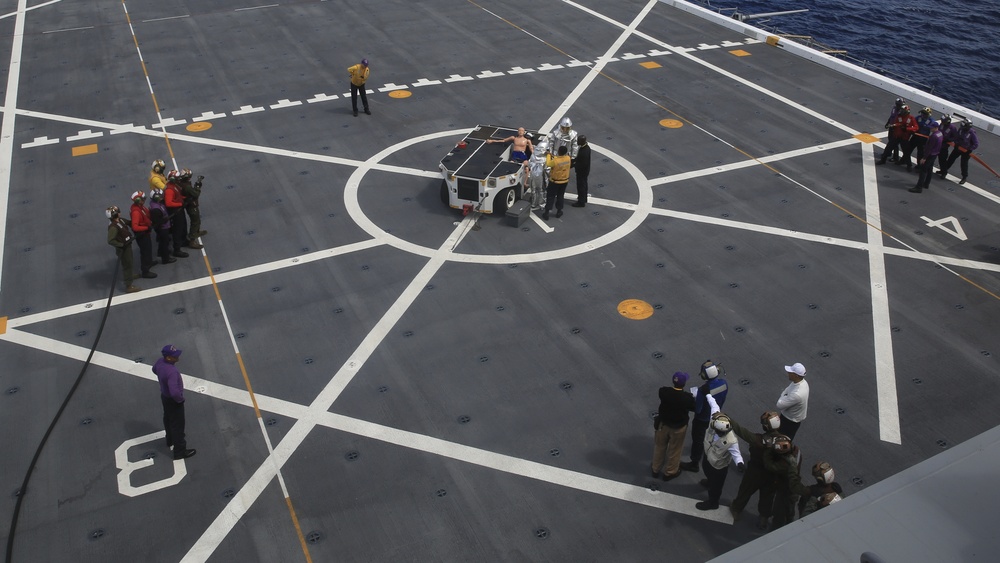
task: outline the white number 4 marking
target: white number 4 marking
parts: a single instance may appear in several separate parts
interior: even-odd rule
[[[951,216],[934,221],[925,216],[921,216],[921,219],[924,220],[927,226],[939,228],[963,241],[967,240],[967,237],[958,220]],[[947,222],[951,224],[951,228],[944,226]]]

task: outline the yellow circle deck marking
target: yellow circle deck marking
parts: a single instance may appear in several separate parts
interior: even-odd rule
[[[662,126],[666,128],[680,128],[684,125],[680,120],[672,119],[663,119],[658,123]]]
[[[398,98],[400,99],[410,97],[412,94],[412,92],[405,90],[394,90],[389,93],[390,97],[394,98]]]
[[[196,132],[208,130],[212,127],[212,123],[205,121],[192,123],[185,128],[191,132]]]
[[[627,299],[618,304],[618,312],[623,316],[632,320],[641,320],[646,319],[653,315],[653,307],[648,303],[644,301],[636,299]]]

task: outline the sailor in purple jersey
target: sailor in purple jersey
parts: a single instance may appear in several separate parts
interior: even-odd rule
[[[908,191],[914,193],[921,193],[923,189],[929,189],[929,185],[933,174],[934,163],[941,149],[943,142],[943,135],[940,131],[940,124],[936,121],[931,120],[928,124],[930,132],[924,144],[922,156],[918,158],[917,169],[919,173],[919,177],[915,186]]]
[[[938,165],[939,171],[936,173],[943,179],[947,176],[944,172],[949,155],[950,147],[949,143],[953,143],[957,140],[958,132],[958,127],[952,123],[951,116],[947,115],[942,115],[939,120],[940,124],[940,131],[943,136],[943,143],[938,158]]]
[[[948,160],[945,167],[941,171],[942,177],[946,177],[948,169],[952,166],[955,160],[961,158],[961,179],[959,184],[964,184],[968,176],[968,162],[974,151],[978,148],[979,144],[978,138],[975,132],[972,128],[972,124],[968,119],[962,122],[958,131],[955,142],[955,148]]]

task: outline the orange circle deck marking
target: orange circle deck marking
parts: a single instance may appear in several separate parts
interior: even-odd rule
[[[198,132],[207,130],[211,128],[212,124],[206,121],[199,122],[193,123],[187,126],[186,129],[191,132]]]
[[[646,319],[653,315],[653,307],[648,303],[644,301],[636,299],[627,299],[618,304],[618,312],[623,316],[632,320],[641,320]]]
[[[412,92],[405,90],[394,90],[389,93],[389,97],[400,99],[410,97],[412,94]]]
[[[673,129],[675,128],[679,128],[683,126],[683,122],[679,120],[673,119],[664,119],[659,121],[659,124],[664,127]]]

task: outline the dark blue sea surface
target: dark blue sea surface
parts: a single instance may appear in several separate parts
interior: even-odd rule
[[[733,8],[746,15],[801,9],[809,12],[746,21],[752,25],[772,31],[813,37],[816,41],[830,48],[846,50],[849,60],[938,96],[993,117],[1000,117],[1000,58],[997,51],[1000,46],[1000,0],[829,0],[823,3],[802,0],[688,0],[711,9],[729,8],[723,14],[730,15]]]

